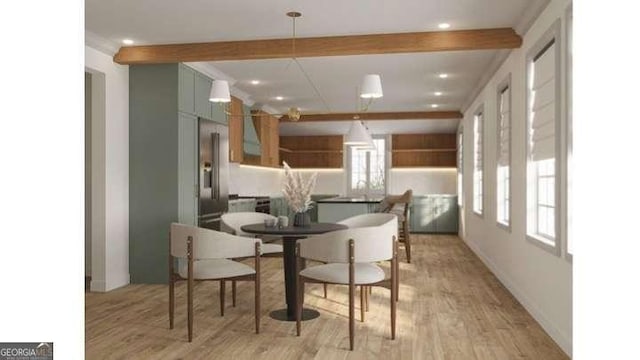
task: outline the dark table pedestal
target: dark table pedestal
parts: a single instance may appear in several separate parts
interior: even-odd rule
[[[295,252],[296,244],[297,240],[313,235],[346,229],[347,225],[332,223],[312,223],[308,226],[300,227],[291,226],[282,228],[276,227],[266,227],[261,223],[257,224],[250,224],[242,226],[241,230],[247,233],[282,236],[283,240],[283,260],[285,279],[285,283],[286,301],[287,305],[286,309],[281,309],[271,312],[270,316],[275,319],[285,321],[295,321],[295,315],[297,287],[296,281],[297,259]],[[320,315],[317,311],[309,309],[303,309],[302,320],[307,320],[314,319]],[[301,267],[304,268],[304,262]]]
[[[283,261],[285,280],[285,287],[287,308],[272,311],[269,316],[275,319],[283,321],[295,321],[296,300],[297,288],[296,278],[297,258],[295,254],[296,241],[304,237],[291,237],[283,237]],[[319,312],[315,310],[303,308],[302,316],[302,320],[310,320],[319,316]],[[303,297],[304,295],[304,289],[302,289]],[[304,268],[304,262],[301,268]]]

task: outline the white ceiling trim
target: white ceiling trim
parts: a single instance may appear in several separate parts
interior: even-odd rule
[[[535,21],[546,7],[549,4],[550,0],[531,1],[523,13],[518,22],[514,28],[515,31],[522,36],[528,31]]]
[[[108,55],[113,56],[119,49],[119,45],[113,42],[90,31],[85,30],[85,45],[95,49]]]

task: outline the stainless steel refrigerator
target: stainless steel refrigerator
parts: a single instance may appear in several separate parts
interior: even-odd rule
[[[216,230],[220,230],[221,215],[228,211],[228,195],[229,165],[228,156],[229,150],[228,127],[200,117],[198,123],[199,174],[198,179],[198,226]]]

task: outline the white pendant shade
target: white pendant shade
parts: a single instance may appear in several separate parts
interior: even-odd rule
[[[231,101],[229,87],[228,82],[224,80],[214,80],[212,83],[209,99],[209,101],[217,103],[219,102],[226,103]]]
[[[360,121],[352,121],[349,131],[345,137],[344,144],[353,146],[356,145],[362,146],[368,144],[370,136],[363,125]]]
[[[368,74],[364,76],[362,83],[360,95],[361,98],[379,98],[383,96],[383,93],[381,83],[381,79],[379,75],[375,74]]]
[[[376,150],[375,144],[374,144],[372,136],[368,133],[367,132],[368,137],[368,141],[367,144],[363,145],[357,145],[353,147],[359,151],[371,151]]]

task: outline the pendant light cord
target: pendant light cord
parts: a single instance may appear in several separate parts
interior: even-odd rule
[[[332,112],[326,101],[320,92],[311,79],[311,78],[302,66],[295,56],[296,52],[295,41],[296,43],[296,19],[297,18],[293,17],[292,28],[292,32],[293,36],[292,41],[292,61],[295,62],[298,67],[310,85],[313,89],[315,93],[321,101],[328,112]],[[287,69],[290,63],[289,63],[285,69]]]

